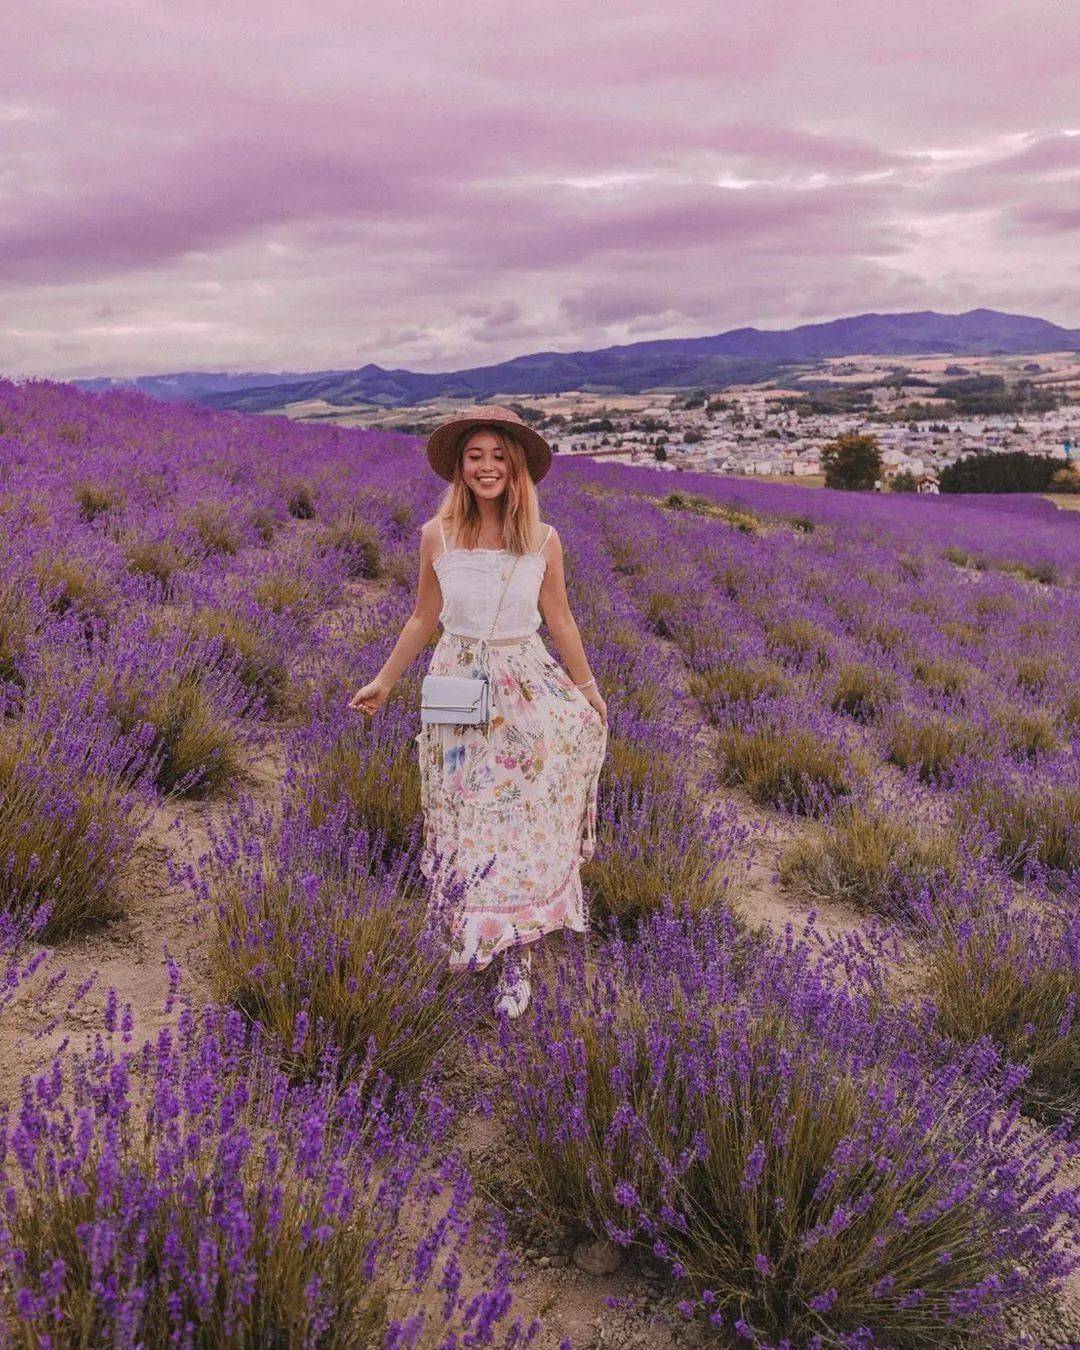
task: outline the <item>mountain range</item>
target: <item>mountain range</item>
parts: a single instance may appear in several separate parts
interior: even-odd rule
[[[721,389],[735,383],[768,379],[791,367],[831,357],[878,355],[902,357],[924,354],[976,355],[1021,354],[1080,349],[1080,329],[1066,329],[1043,319],[980,308],[954,315],[926,311],[891,314],[870,313],[781,331],[744,327],[705,337],[652,340],[586,351],[530,353],[498,364],[439,373],[422,373],[367,364],[357,369],[313,372],[221,374],[191,372],[126,379],[97,378],[71,381],[83,389],[133,386],[162,399],[255,412],[275,411],[294,401],[317,399],[335,406],[406,406],[434,398],[461,398],[480,403],[495,396],[551,394],[571,390],[626,394],[657,388]]]

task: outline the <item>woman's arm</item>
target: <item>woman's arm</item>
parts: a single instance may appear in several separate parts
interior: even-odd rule
[[[405,623],[391,652],[374,679],[358,690],[350,701],[350,708],[372,713],[380,707],[401,675],[412,663],[428,642],[437,626],[442,604],[441,588],[432,564],[435,553],[434,535],[438,529],[431,519],[421,529],[420,562],[417,592],[412,613]]]
[[[539,593],[538,604],[546,625],[574,683],[581,685],[591,680],[592,676],[578,627],[571,611],[566,590],[562,544],[557,532],[553,528],[543,550],[547,565]],[[587,695],[598,688],[591,683],[583,692]]]

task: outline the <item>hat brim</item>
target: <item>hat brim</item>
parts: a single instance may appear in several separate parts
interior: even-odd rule
[[[529,473],[534,482],[539,482],[549,470],[552,459],[552,451],[545,439],[534,429],[524,424],[493,417],[476,417],[455,419],[442,424],[429,437],[426,449],[428,460],[435,472],[448,481],[453,482],[456,448],[459,437],[468,430],[489,426],[497,426],[515,436],[523,445]]]

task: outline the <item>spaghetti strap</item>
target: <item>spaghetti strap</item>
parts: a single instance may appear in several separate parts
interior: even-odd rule
[[[437,516],[437,520],[444,553],[448,551],[446,539],[441,518]]]
[[[541,554],[549,541],[554,530],[554,526],[549,523],[548,532],[544,539],[544,540],[539,551]]]

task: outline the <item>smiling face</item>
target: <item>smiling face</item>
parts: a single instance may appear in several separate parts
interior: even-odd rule
[[[510,467],[504,450],[497,436],[491,430],[479,429],[469,434],[462,452],[462,478],[478,499],[496,501],[505,490],[509,481]]]

